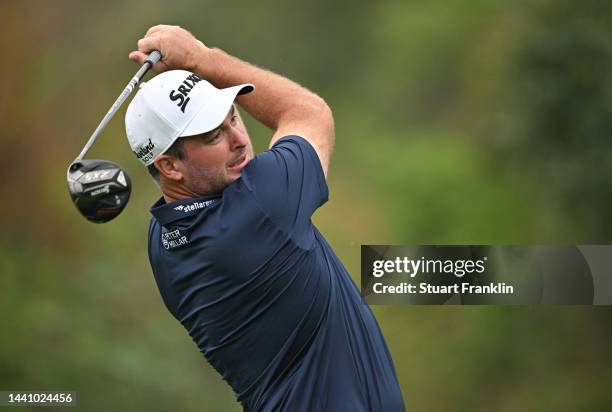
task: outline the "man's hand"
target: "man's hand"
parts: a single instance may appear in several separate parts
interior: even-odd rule
[[[150,28],[142,39],[137,42],[138,50],[130,53],[129,58],[139,64],[143,64],[148,54],[153,50],[159,50],[162,55],[162,60],[153,66],[153,70],[157,72],[162,72],[168,70],[181,69],[193,71],[197,64],[201,64],[211,50],[198,40],[188,31],[178,26],[158,25]]]

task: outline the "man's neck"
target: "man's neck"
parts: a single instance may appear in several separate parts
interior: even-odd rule
[[[166,180],[162,177],[159,183],[160,188],[164,199],[166,203],[170,203],[179,200],[197,198],[205,196],[212,195],[216,194],[221,192],[200,193],[196,193],[184,185],[179,183],[174,182],[170,182]]]
[[[192,191],[183,185],[169,184],[162,179],[160,182],[160,187],[163,196],[166,203],[170,203],[179,200],[188,199],[193,198],[200,197],[200,195]]]

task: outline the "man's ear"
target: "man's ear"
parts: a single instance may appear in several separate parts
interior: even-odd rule
[[[154,164],[158,170],[161,176],[173,181],[179,181],[183,179],[183,175],[180,168],[180,164],[176,164],[181,161],[180,160],[172,156],[162,154],[155,159]]]

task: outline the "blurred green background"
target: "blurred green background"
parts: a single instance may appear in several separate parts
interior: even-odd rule
[[[137,67],[126,57],[149,26],[160,23],[182,25],[206,43],[292,78],[324,97],[335,112],[337,143],[329,179],[330,202],[315,215],[316,222],[358,282],[360,244],[560,244],[611,243],[612,165],[612,1],[595,1],[381,1],[238,2],[198,1],[0,1],[2,23],[0,77],[1,206],[0,267],[0,390],[77,390],[78,411],[239,411],[230,388],[208,366],[184,330],[164,309],[149,267],[146,249],[147,208],[159,197],[156,186],[130,152],[123,129],[124,106],[88,156],[116,160],[131,174],[134,187],[129,206],[116,220],[102,226],[86,222],[71,204],[66,187],[66,169]],[[382,306],[374,308],[395,362],[408,411],[612,411],[612,323],[608,307],[460,307]],[[248,119],[256,150],[264,150],[272,133]]]

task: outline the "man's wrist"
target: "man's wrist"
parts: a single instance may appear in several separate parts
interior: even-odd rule
[[[217,80],[215,77],[215,71],[214,67],[217,61],[219,49],[206,47],[200,42],[202,47],[197,49],[194,54],[193,65],[187,70],[189,70],[203,77],[207,80],[214,84]]]

